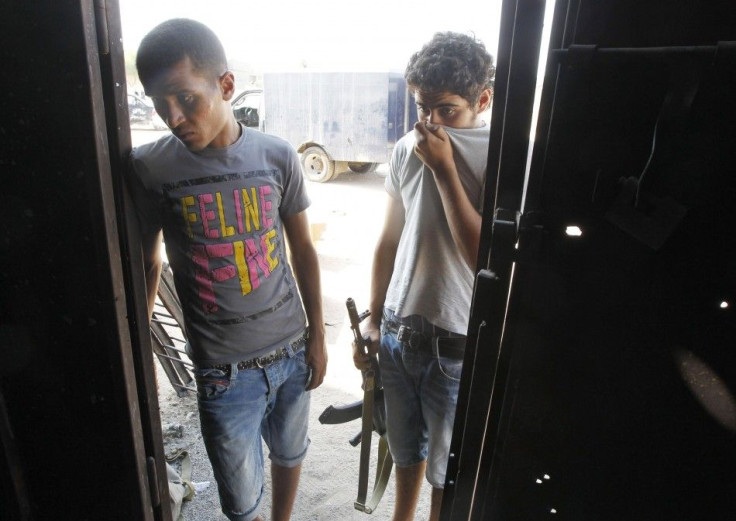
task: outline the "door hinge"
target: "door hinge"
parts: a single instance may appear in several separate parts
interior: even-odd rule
[[[491,246],[490,259],[518,263],[537,264],[546,262],[547,242],[548,233],[543,224],[543,216],[541,212],[530,212],[522,213],[518,211],[498,208],[494,214],[493,229],[493,237]]]

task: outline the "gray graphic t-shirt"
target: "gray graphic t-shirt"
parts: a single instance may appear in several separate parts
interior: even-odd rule
[[[166,250],[185,317],[190,354],[197,365],[234,362],[267,353],[304,330],[306,318],[286,253],[282,217],[304,211],[310,205],[297,155],[291,145],[279,138],[242,127],[241,137],[230,147],[191,152],[172,135],[136,148],[133,153],[133,175],[130,183],[140,222],[145,229],[156,230],[163,228]]]

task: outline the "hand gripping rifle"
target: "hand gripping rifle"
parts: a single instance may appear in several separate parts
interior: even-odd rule
[[[393,463],[385,436],[385,414],[383,400],[383,394],[378,376],[378,361],[372,356],[369,368],[363,370],[363,385],[364,395],[363,400],[349,405],[336,407],[331,405],[325,409],[318,419],[323,424],[344,423],[362,417],[362,431],[349,442],[356,447],[362,440],[357,500],[353,503],[356,509],[369,514],[374,511],[382,497],[389,479]],[[360,332],[360,322],[370,315],[369,311],[358,314],[353,298],[348,298],[346,304],[356,347],[361,352],[366,352],[369,342]],[[371,498],[367,501],[367,494],[371,444],[373,429],[379,434],[377,466],[373,490]]]

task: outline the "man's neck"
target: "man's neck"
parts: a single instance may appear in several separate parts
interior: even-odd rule
[[[222,131],[208,146],[208,148],[224,148],[233,144],[239,139],[242,133],[242,129],[239,123],[233,118],[228,119]]]

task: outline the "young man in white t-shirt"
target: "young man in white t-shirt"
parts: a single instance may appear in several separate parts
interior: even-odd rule
[[[438,32],[409,62],[404,76],[417,104],[419,123],[395,145],[385,186],[389,197],[384,226],[375,250],[372,272],[370,318],[362,333],[371,339],[368,353],[354,352],[355,366],[365,369],[370,356],[378,355],[386,408],[387,438],[396,469],[396,498],[393,521],[413,520],[423,473],[433,488],[430,521],[438,520],[458,392],[482,219],[481,215],[488,149],[489,129],[480,115],[491,106],[494,71],[493,58],[478,41],[464,34]]]

